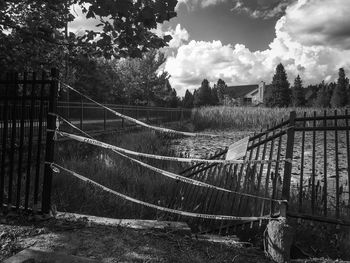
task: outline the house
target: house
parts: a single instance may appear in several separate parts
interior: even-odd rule
[[[265,83],[263,81],[259,83],[261,84],[244,85],[236,86],[227,86],[225,90],[224,91],[224,104],[226,105],[230,104],[231,105],[258,105],[264,102]]]

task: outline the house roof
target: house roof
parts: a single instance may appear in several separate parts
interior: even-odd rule
[[[225,90],[225,94],[227,94],[231,97],[234,98],[238,98],[243,97],[247,94],[251,92],[256,89],[258,89],[258,85],[256,84],[252,85],[248,85],[232,86],[228,86]]]

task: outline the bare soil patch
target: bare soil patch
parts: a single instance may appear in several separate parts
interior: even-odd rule
[[[136,230],[120,227],[115,227],[90,224],[87,220],[82,220],[53,219],[39,223],[21,222],[17,220],[3,220],[3,224],[0,224],[0,242],[1,246],[0,261],[2,261],[16,253],[26,248],[33,247],[46,250],[95,259],[108,263],[117,262],[249,262],[272,262],[264,256],[263,251],[253,247],[246,247],[236,244],[228,245],[211,243],[206,241],[200,241],[193,237],[181,235],[176,233],[153,230]]]

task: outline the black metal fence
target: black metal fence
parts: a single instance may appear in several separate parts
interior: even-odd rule
[[[350,173],[350,163],[349,120],[350,116],[347,109],[345,110],[335,110],[331,112],[324,111],[324,113],[319,115],[315,113],[311,116],[304,115],[295,119],[295,141],[293,151],[294,158],[293,167],[291,173],[292,177],[291,190],[291,205],[288,211],[290,216],[320,221],[324,221],[342,224],[350,224],[350,195],[349,191]]]
[[[247,154],[244,160],[276,160],[276,162],[266,163],[253,163],[229,165],[208,164],[198,164],[182,172],[185,176],[234,191],[270,199],[270,201],[238,194],[221,192],[215,189],[204,189],[200,187],[178,182],[174,197],[168,206],[172,208],[201,213],[218,214],[253,217],[266,216],[275,217],[281,214],[286,214],[280,203],[273,201],[273,199],[288,200],[286,216],[338,224],[349,225],[350,204],[349,197],[350,168],[349,115],[347,109],[340,114],[336,111],[319,116],[315,113],[311,116],[304,115],[297,117],[295,112],[291,112],[289,119],[250,137]],[[187,220],[192,226],[204,231],[218,231],[222,233],[230,233],[231,228],[248,224],[252,226],[255,222],[248,222],[238,221],[225,224],[221,221],[209,220],[191,220],[179,217],[174,218],[169,215],[172,219]],[[215,159],[221,159],[225,158],[227,150],[222,150],[209,157]],[[263,225],[264,221],[257,220],[258,225]]]
[[[52,171],[49,165],[53,160],[54,143],[53,138],[56,121],[54,116],[48,114],[48,112],[55,112],[58,84],[58,72],[54,68],[49,75],[43,71],[40,77],[36,73],[30,74],[9,73],[0,78],[0,142],[1,148],[0,153],[1,157],[0,178],[0,203],[1,209],[23,208],[26,210],[35,210],[39,212],[48,213],[50,209],[50,204]]]
[[[225,164],[198,164],[182,172],[182,175],[214,185],[228,189],[235,192],[262,197],[266,199],[257,198],[238,194],[219,191],[215,189],[206,189],[196,186],[179,183],[176,192],[179,193],[172,201],[168,207],[201,213],[227,215],[246,217],[278,216],[280,211],[280,206],[272,199],[287,199],[283,195],[283,187],[288,187],[285,182],[289,177],[283,173],[288,169],[288,165],[281,161],[287,154],[285,145],[288,144],[288,128],[290,125],[290,120],[281,122],[279,125],[250,137],[246,156],[244,160],[276,160],[276,162],[265,163]],[[209,220],[188,220],[190,225],[197,228],[202,231],[209,231],[218,230],[219,233],[228,233],[237,225],[245,224],[247,222],[241,221],[228,222],[224,224],[223,221]],[[226,154],[227,150],[217,152],[215,155],[209,157],[215,159],[224,159]],[[260,225],[265,222],[261,221],[257,221]],[[177,220],[187,220],[179,217]]]
[[[122,118],[115,115],[109,111],[93,103],[82,100],[79,102],[74,102],[58,101],[58,113],[63,117],[71,121],[75,125],[81,128],[80,129],[91,132],[102,133],[121,130],[137,126],[137,124],[127,121]],[[154,124],[158,125],[167,122],[180,122],[186,119],[191,119],[191,110],[182,108],[172,108],[158,107],[138,106],[120,105],[112,104],[103,104],[113,110],[136,119],[150,124]]]
[[[326,111],[318,116],[316,112],[310,116],[296,116],[296,112],[291,112],[289,119],[250,137],[245,160],[274,160],[276,162],[235,164],[230,165],[218,164],[198,164],[182,172],[182,175],[237,192],[253,195],[257,197],[219,191],[212,188],[204,188],[179,182],[167,207],[199,213],[232,215],[249,217],[278,216],[281,212],[281,205],[273,199],[288,200],[287,216],[339,224],[350,225],[350,160],[349,115],[348,110],[340,111],[336,110],[330,113]],[[86,130],[103,130],[123,128],[134,125],[98,106],[82,101],[78,103],[70,103],[60,102],[57,106],[58,72],[53,69],[50,74],[43,72],[40,77],[36,74],[26,74],[10,73],[0,79],[0,209],[22,208],[48,213],[50,209],[52,171],[50,167],[54,154],[53,132],[56,127],[56,116],[48,113],[58,113]],[[106,105],[114,110],[137,119],[152,123],[183,120],[190,117],[191,110],[151,107],[139,107],[116,105]],[[246,223],[239,221],[223,225],[223,221],[201,219],[193,219],[188,222],[197,228],[209,230],[217,229],[221,232],[229,233],[230,227]],[[227,149],[208,157],[215,159],[224,159]]]
[[[90,132],[102,133],[112,131],[117,131],[136,126],[134,123],[128,122],[98,105],[81,100],[80,102],[58,102],[59,76],[57,70],[53,69],[51,73],[43,72],[39,75],[35,73],[27,74],[9,73],[0,77],[0,210],[17,209],[33,210],[38,212],[49,213],[51,204],[52,170],[50,166],[54,157],[54,132],[57,123],[55,114],[59,114],[81,128]],[[180,121],[190,118],[191,110],[178,108],[147,107],[119,105],[105,105],[112,109],[126,115],[145,122],[159,124],[165,122]]]

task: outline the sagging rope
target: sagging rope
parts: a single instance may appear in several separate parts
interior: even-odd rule
[[[93,139],[77,135],[72,134],[57,130],[55,130],[55,133],[61,136],[85,143],[107,149],[116,150],[116,151],[135,156],[166,161],[173,161],[187,163],[192,163],[197,162],[211,164],[243,164],[254,163],[265,164],[284,161],[287,162],[291,162],[291,159],[269,160],[213,160],[193,158],[185,158],[179,157],[165,156],[143,153],[134,151],[126,149],[109,144]]]
[[[137,124],[144,127],[162,132],[166,133],[179,134],[185,136],[189,136],[196,137],[200,136],[211,137],[222,137],[219,135],[200,133],[195,133],[179,131],[171,129],[150,125],[126,115],[120,113],[96,101],[82,93],[72,87],[66,83],[60,82],[62,85],[71,90],[77,93],[87,99],[117,116],[129,121]]]
[[[111,150],[115,153],[131,161],[151,170],[155,172],[163,175],[170,178],[190,184],[217,190],[249,197],[258,198],[264,200],[271,201],[279,203],[284,202],[284,200],[275,199],[263,197],[235,191],[230,190],[212,185],[196,180],[179,175],[168,171],[163,170],[145,163],[123,154],[122,153],[115,150]],[[55,114],[54,114],[56,117],[60,119],[66,123],[71,127],[76,130],[82,133],[86,136],[92,139],[93,139],[93,137],[87,133],[77,127],[69,121],[59,115]]]
[[[161,211],[176,214],[183,216],[198,218],[217,220],[239,220],[250,221],[265,220],[276,219],[267,216],[257,217],[244,217],[234,216],[220,215],[204,214],[182,211],[178,210],[164,207],[156,205],[136,199],[115,191],[100,184],[77,173],[54,163],[46,163],[52,168],[54,172],[59,172],[62,170],[71,175],[87,183],[89,183],[100,188],[105,191],[121,198],[125,200],[151,208]]]

